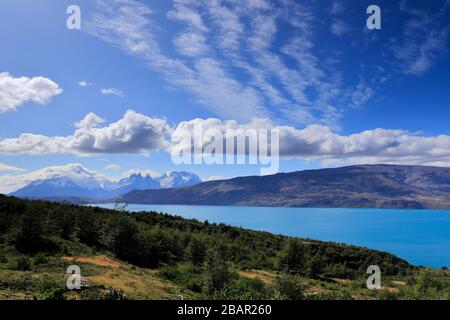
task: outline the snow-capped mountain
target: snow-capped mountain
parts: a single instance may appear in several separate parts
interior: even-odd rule
[[[142,171],[133,170],[127,173],[119,180],[115,180],[97,172],[89,170],[78,164],[67,164],[69,165],[50,167],[26,174],[5,176],[0,179],[0,183],[4,181],[6,185],[16,185],[10,194],[21,197],[38,198],[69,197],[87,197],[99,199],[104,198],[110,198],[118,196],[134,190],[139,190],[169,188],[186,186],[190,186],[201,182],[201,180],[197,175],[187,172],[171,172],[163,174],[159,174],[148,170]],[[15,181],[8,183],[8,179]]]
[[[202,182],[200,178],[196,175],[192,173],[187,172],[183,171],[177,172],[172,171],[174,172],[167,173],[161,176],[158,180],[160,184],[160,188],[173,188],[178,187],[189,186],[197,184]]]

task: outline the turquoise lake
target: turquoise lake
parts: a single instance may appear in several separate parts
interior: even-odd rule
[[[303,208],[244,207],[228,206],[195,206],[173,205],[145,205],[129,204],[128,211],[156,211],[209,222],[220,223],[278,234],[357,245],[392,253],[408,261],[413,264],[434,267],[450,266],[450,211],[420,210],[363,209]],[[101,207],[113,208],[114,204],[106,204]]]

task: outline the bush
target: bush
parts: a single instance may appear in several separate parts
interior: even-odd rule
[[[34,265],[38,265],[47,264],[49,260],[43,253],[39,253],[33,257],[33,263]]]
[[[159,276],[164,279],[175,282],[179,278],[179,274],[177,266],[163,266],[158,273],[158,277]]]
[[[216,296],[216,298],[224,300],[263,300],[271,298],[271,292],[261,280],[257,279],[240,278],[224,285],[224,288]]]
[[[336,291],[338,290],[333,290],[331,291],[323,292],[309,296],[308,299],[311,300],[353,300],[352,296],[351,295],[348,291],[342,290]]]
[[[302,300],[305,298],[304,293],[304,289],[299,283],[296,277],[288,274],[281,274],[276,280],[274,285],[276,298],[282,300]]]
[[[197,292],[201,292],[203,284],[202,269],[193,265],[189,264],[181,264],[174,266],[163,266],[158,273],[160,277],[183,286],[192,291]]]
[[[31,270],[32,265],[31,260],[28,256],[18,256],[12,261],[10,265],[10,269],[14,270],[23,271],[27,271]]]
[[[6,255],[7,254],[1,253],[0,254],[0,263],[2,264],[6,264],[8,263],[8,259]]]
[[[324,264],[322,259],[320,255],[316,253],[311,259],[308,264],[308,271],[307,273],[308,277],[315,279],[319,278],[323,271]]]
[[[395,292],[391,292],[388,290],[378,290],[378,292],[376,296],[377,300],[398,300],[398,294],[394,293]]]
[[[327,266],[324,270],[324,275],[328,277],[335,278],[347,279],[351,279],[355,278],[355,272],[348,268],[345,263],[343,264],[340,263],[336,264]]]
[[[65,287],[57,282],[52,280],[44,279],[40,282],[40,283],[38,287],[39,297],[42,300],[65,300]]]

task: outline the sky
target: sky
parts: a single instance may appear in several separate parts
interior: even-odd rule
[[[259,165],[175,165],[170,156],[171,148],[178,146],[181,129],[190,129],[196,123],[225,132],[226,128],[277,128],[280,133],[280,171],[286,172],[306,169],[368,163],[381,163],[450,166],[450,76],[449,42],[450,28],[450,0],[416,1],[367,1],[335,0],[331,1],[249,0],[107,0],[1,0],[0,6],[0,175],[13,176],[52,166],[77,163],[112,177],[136,169],[160,172],[185,170],[198,174],[202,179],[260,174]],[[366,25],[368,6],[374,4],[381,8],[381,30],[369,30]],[[81,30],[67,29],[67,7],[77,5],[81,10]]]

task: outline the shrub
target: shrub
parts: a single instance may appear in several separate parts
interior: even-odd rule
[[[49,260],[43,253],[39,253],[33,257],[33,263],[34,265],[38,265],[47,264]]]
[[[6,255],[7,254],[1,253],[0,254],[0,263],[2,264],[6,264],[8,263],[8,259]]]
[[[307,298],[310,300],[353,300],[353,299],[351,295],[348,291],[344,290],[330,290],[332,291],[323,292],[312,295]]]
[[[275,294],[277,299],[286,300],[302,300],[305,298],[304,293],[304,289],[299,283],[296,277],[288,274],[281,274],[276,280],[274,284]]]
[[[14,270],[23,271],[27,271],[31,270],[32,265],[31,260],[28,256],[22,256],[22,255],[17,257],[11,262],[10,267],[10,269]]]
[[[65,300],[65,287],[57,282],[52,280],[47,279],[43,279],[40,283],[38,287],[39,297],[42,300]]]
[[[193,265],[189,264],[180,264],[175,266],[163,266],[157,274],[162,278],[168,280],[183,286],[190,290],[196,292],[200,292],[203,284],[202,269]]]
[[[233,281],[225,284],[223,289],[216,295],[216,298],[227,300],[262,300],[271,298],[271,292],[261,280],[257,279],[240,278]]]
[[[308,271],[307,273],[308,277],[315,279],[320,278],[318,277],[322,274],[324,265],[323,261],[320,255],[319,254],[315,254],[311,259],[308,264]]]
[[[378,290],[378,292],[376,296],[377,300],[397,300],[399,295],[393,292],[389,292],[391,291],[385,289],[383,290]]]

